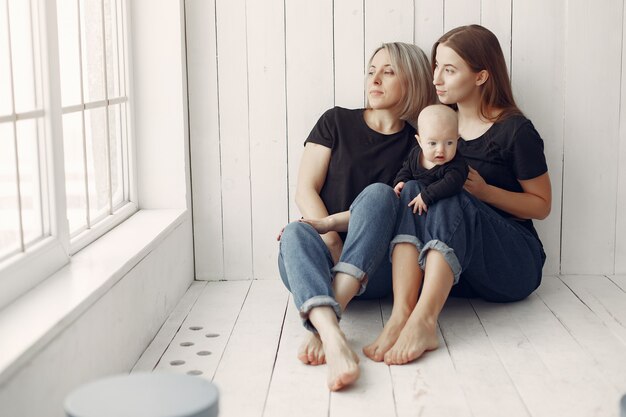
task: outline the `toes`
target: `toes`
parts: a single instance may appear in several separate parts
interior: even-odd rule
[[[391,365],[395,363],[393,363],[393,358],[394,350],[392,349],[385,353],[384,357],[384,361],[387,365]]]

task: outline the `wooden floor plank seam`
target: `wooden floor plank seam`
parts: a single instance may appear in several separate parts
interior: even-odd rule
[[[234,322],[227,339],[224,348],[221,353],[216,366],[213,374],[210,379],[213,381],[224,355],[228,348],[232,336],[235,329],[240,316],[243,309],[250,293],[251,287],[252,289],[253,280],[250,280],[247,291]]]
[[[278,339],[278,343],[276,347],[276,351],[274,357],[268,385],[266,390],[265,399],[263,404],[262,415],[265,415],[265,411],[271,387],[273,380],[274,374],[282,340],[284,329],[285,331],[285,323],[287,315],[288,308],[290,307],[291,296],[290,294],[287,298],[281,325],[281,328]]]
[[[524,400],[524,396],[520,390],[520,388],[512,376],[510,371],[505,362],[496,348],[493,343],[493,341],[484,325],[483,321],[478,313],[471,298],[468,301],[471,307],[479,322],[492,350],[496,355],[503,369],[505,370],[510,382],[512,386],[515,390],[518,396],[522,401],[524,407],[529,416],[532,416],[533,414]]]

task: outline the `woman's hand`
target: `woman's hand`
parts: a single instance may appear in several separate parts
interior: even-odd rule
[[[343,247],[343,242],[337,233],[327,228],[332,227],[332,225],[329,216],[322,219],[300,219],[299,222],[310,224],[320,235],[331,254],[334,264],[338,263]],[[286,225],[281,230],[277,236],[277,241],[280,241]]]
[[[332,223],[329,216],[319,219],[307,219],[303,218],[297,221],[304,223],[306,223],[310,225],[321,235],[333,230],[332,227]]]
[[[468,176],[463,188],[480,200],[485,200],[485,193],[488,189],[488,185],[480,174],[474,169],[470,165]]]

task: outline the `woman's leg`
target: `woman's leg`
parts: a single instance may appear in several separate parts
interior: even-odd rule
[[[348,344],[344,334],[339,327],[337,316],[331,307],[317,307],[312,309],[309,315],[309,319],[318,331],[326,355],[326,359],[328,366],[328,375],[327,380],[329,389],[333,391],[339,390],[355,381],[358,377],[360,372],[358,366],[359,360],[357,356]]]
[[[436,330],[437,319],[453,285],[461,280],[479,296],[492,301],[514,301],[526,297],[540,284],[543,255],[539,241],[528,231],[512,220],[503,218],[489,207],[465,192],[457,196],[442,200],[428,209],[422,237],[426,241],[420,254],[419,261],[425,272],[422,292],[416,306],[394,346],[384,357],[387,364],[403,364],[418,358],[426,351],[436,349],[438,345]]]
[[[383,330],[373,343],[363,348],[364,354],[373,360],[379,362],[383,360],[386,352],[394,345],[411,313],[414,309],[419,296],[420,287],[423,279],[423,273],[418,264],[419,253],[413,244],[405,243],[399,243],[394,246],[392,254],[392,278],[394,295],[392,313]]]
[[[332,269],[336,274],[338,282],[336,297],[346,304],[356,295],[360,295],[366,292],[368,286],[383,288],[380,282],[371,282],[375,280],[390,280],[391,276],[385,276],[377,273],[388,254],[388,244],[394,230],[399,202],[392,188],[385,184],[377,183],[368,186],[359,194],[350,207],[350,218],[347,235],[339,261]],[[358,282],[359,286],[341,283],[349,278]]]
[[[427,253],[426,260],[424,282],[421,294],[417,303],[393,347],[384,355],[384,359],[387,364],[404,364],[416,359],[428,350],[433,350],[438,347],[437,326],[438,318],[452,287],[454,278],[452,271],[442,253],[436,250],[432,250]]]
[[[322,239],[314,229],[305,223],[294,222],[287,225],[281,237],[278,263],[281,279],[290,292],[303,320],[304,325],[308,331],[298,351],[298,357],[304,364],[317,365],[325,363],[325,355],[319,335],[309,319],[310,312],[317,306],[329,306],[339,318],[341,311],[340,305],[334,298],[332,286],[332,274],[331,270],[333,263],[331,255]]]
[[[401,192],[397,222],[394,232],[394,237],[390,245],[392,268],[393,293],[394,297],[392,313],[382,332],[373,343],[364,347],[363,353],[374,361],[382,361],[386,352],[393,346],[416,304],[423,279],[423,273],[418,263],[419,253],[422,247],[422,243],[418,237],[423,235],[425,217],[414,214],[408,204],[421,190],[420,184],[415,181],[408,181]]]
[[[332,270],[335,274],[334,293],[327,268],[332,264],[332,259],[324,244],[323,251],[310,234],[312,227],[305,228],[289,225],[283,233],[281,240],[281,255],[279,259],[279,268],[282,264],[281,277],[294,296],[294,300],[308,329],[317,331],[324,348],[322,353],[329,366],[329,387],[334,390],[340,389],[358,378],[358,358],[349,347],[338,323],[343,309],[354,295],[365,289],[368,275],[375,271],[387,251],[387,245],[394,227],[398,201],[391,187],[383,184],[374,184],[367,187],[357,198],[352,205],[350,222],[340,261]],[[310,337],[308,342],[308,348],[314,348],[315,343]],[[327,264],[322,266],[318,260],[326,257]],[[318,356],[318,363],[324,358]]]

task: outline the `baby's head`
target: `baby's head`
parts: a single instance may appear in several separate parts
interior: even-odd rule
[[[422,110],[418,117],[417,124],[418,134],[416,138],[421,148],[424,159],[434,165],[441,165],[446,163],[453,159],[456,153],[458,138],[459,138],[458,127],[458,120],[456,112],[449,107],[441,104],[435,104],[427,107]]]

